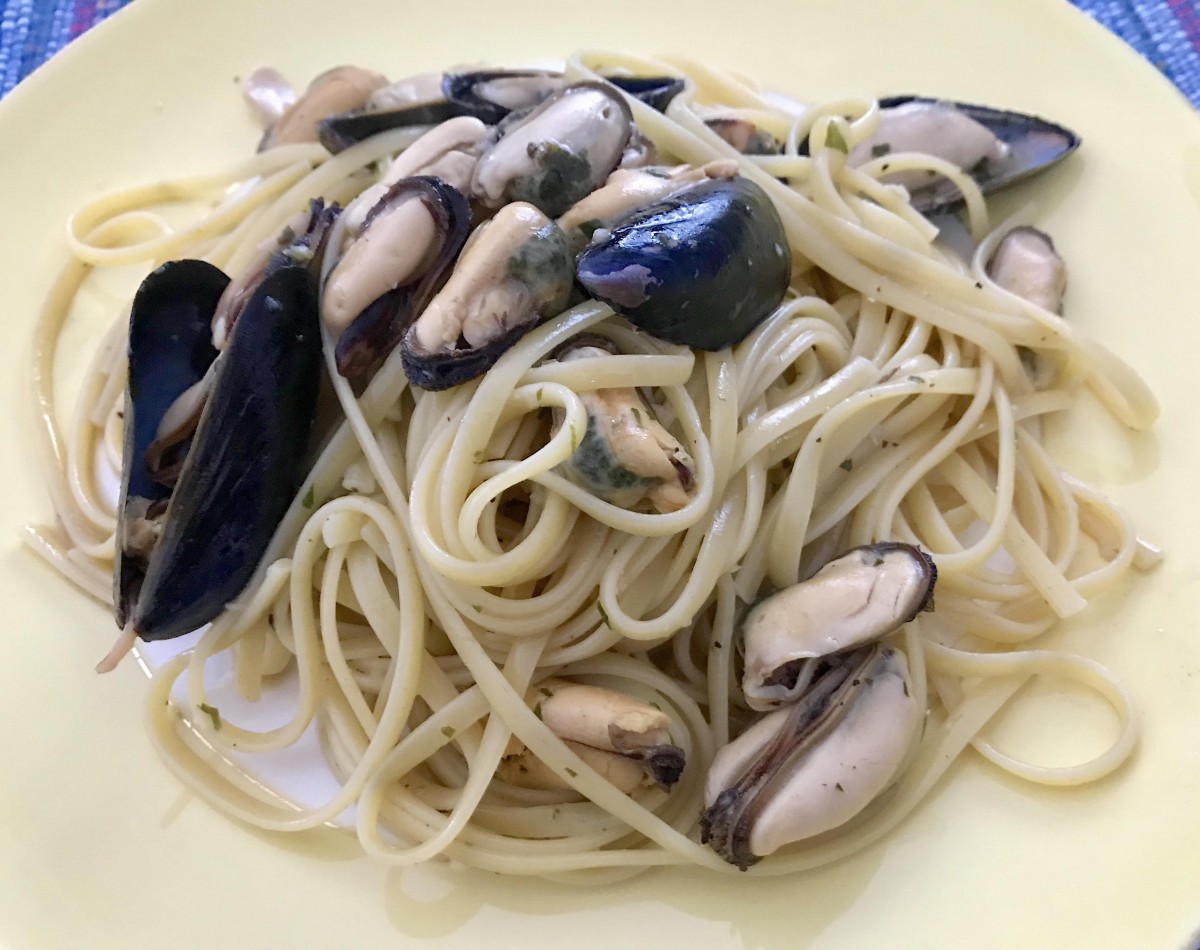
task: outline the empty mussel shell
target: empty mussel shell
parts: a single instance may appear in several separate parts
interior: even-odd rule
[[[871,137],[857,144],[848,156],[848,164],[856,165],[895,152],[916,152],[944,158],[966,171],[988,195],[1040,173],[1062,160],[1079,146],[1081,139],[1069,129],[1037,116],[948,100],[915,96],[897,96],[880,99],[881,111],[878,129]],[[944,177],[907,172],[883,177],[887,181],[904,184],[909,190],[913,206],[924,213],[935,213],[962,201],[958,189]]]
[[[609,304],[638,327],[665,341],[716,351],[741,341],[781,303],[791,277],[791,255],[783,224],[769,196],[758,185],[743,177],[709,179],[637,210],[616,222],[606,240],[594,241],[577,260],[577,279],[594,297]]]
[[[386,85],[387,81],[381,74],[357,67],[343,66],[326,71],[314,78],[304,93],[264,132],[258,150],[262,151],[281,145],[322,140],[321,128],[327,117],[360,109],[372,93]]]
[[[517,70],[450,72],[441,77],[440,89],[434,93],[408,79],[377,90],[362,108],[326,117],[319,125],[319,140],[332,152],[336,153],[370,137],[393,129],[436,124],[457,117],[470,116],[490,125],[497,125],[510,116],[534,108],[567,86],[562,72],[547,70]],[[672,77],[637,77],[619,76],[605,80],[661,112],[685,86],[684,80]],[[401,87],[403,95],[392,95],[391,89]]]

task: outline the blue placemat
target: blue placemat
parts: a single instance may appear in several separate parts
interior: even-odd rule
[[[1122,38],[1172,81],[1196,107],[1200,107],[1200,0],[1070,0]],[[6,93],[26,75],[76,37],[132,0],[0,0],[0,96]]]

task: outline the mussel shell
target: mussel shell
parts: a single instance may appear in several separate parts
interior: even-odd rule
[[[686,80],[674,77],[603,77],[609,82],[658,111],[663,113],[674,98],[686,88]]]
[[[989,164],[980,169],[966,169],[985,194],[992,194],[1041,173],[1061,161],[1081,145],[1081,138],[1068,128],[1038,116],[938,98],[912,95],[899,95],[879,99],[881,108],[890,109],[914,102],[941,106],[955,109],[987,128],[1009,148],[1009,156],[999,165]],[[915,208],[926,215],[950,209],[962,201],[962,196],[956,187],[946,179],[938,177],[927,187],[911,192],[911,202]]]
[[[137,604],[131,610],[132,627],[143,640],[168,639],[188,632],[212,620],[240,593],[250,579],[303,476],[302,467],[312,428],[321,371],[321,351],[316,280],[306,268],[291,265],[268,276],[249,300],[216,367],[216,376],[189,454],[168,507],[162,537],[151,554]]]
[[[202,379],[218,353],[211,343],[210,320],[229,281],[228,276],[212,265],[197,259],[164,263],[144,279],[135,296],[130,315],[128,350],[129,369],[125,400],[122,478],[117,512],[123,525],[130,498],[143,498],[153,502],[166,502],[172,490],[153,479],[144,461],[163,416],[181,394]],[[114,562],[114,603],[117,626],[124,628],[129,609],[145,574],[142,560],[124,557],[119,529]]]
[[[442,391],[483,375],[504,354],[541,320],[535,313],[527,320],[511,328],[503,335],[489,342],[486,346],[473,349],[459,349],[431,354],[423,351],[414,345],[415,332],[411,327],[401,346],[402,364],[410,383],[429,391]]]
[[[663,340],[706,350],[719,350],[741,341],[780,304],[791,277],[791,255],[783,224],[769,197],[758,185],[743,177],[708,180],[634,212],[617,222],[607,240],[590,245],[577,260],[577,280],[596,298],[610,304],[638,327]]]
[[[334,155],[373,136],[400,128],[435,125],[461,114],[451,103],[439,100],[406,107],[402,109],[362,109],[327,117],[318,123],[317,130],[319,142]]]
[[[514,204],[506,207],[486,228],[506,228],[509,223],[529,213],[545,222],[532,233],[527,232],[519,244],[490,243],[492,236],[509,234],[503,230],[482,234],[464,252],[441,293],[410,327],[400,345],[403,366],[410,382],[431,392],[451,388],[484,374],[506,351],[543,319],[559,314],[567,305],[572,292],[572,258],[567,238],[555,223],[544,218],[535,209]],[[481,301],[462,297],[453,286],[456,277],[473,273],[479,267],[486,273],[494,266],[490,254],[497,251],[506,256],[499,279],[506,284],[516,282],[531,294],[532,301],[505,299],[494,283],[482,293],[489,314],[498,324],[512,323],[500,335],[482,343],[435,350],[426,349],[418,335],[419,321],[428,319],[444,295],[448,304],[459,316]],[[458,328],[460,343],[467,343],[461,323]],[[479,294],[479,288],[473,288],[472,294]],[[454,322],[447,328],[454,333]]]

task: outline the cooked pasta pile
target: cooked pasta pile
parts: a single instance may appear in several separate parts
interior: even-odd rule
[[[697,840],[705,776],[715,752],[753,721],[739,687],[738,618],[762,593],[798,581],[847,548],[888,539],[921,545],[937,562],[936,608],[896,633],[930,716],[898,784],[847,826],[764,859],[749,874],[785,874],[835,861],[877,839],[904,818],[967,746],[1032,782],[1067,785],[1101,778],[1127,758],[1137,735],[1135,709],[1118,680],[1091,659],[1036,648],[1037,638],[1137,565],[1154,559],[1121,510],[1056,466],[1039,439],[1042,416],[1068,408],[1086,386],[1121,424],[1145,429],[1157,413],[1152,396],[1130,369],[1068,322],[996,287],[983,268],[997,239],[976,184],[954,166],[926,156],[892,157],[892,163],[948,175],[965,195],[970,230],[983,241],[969,264],[937,242],[937,229],[909,206],[904,190],[880,182],[881,160],[852,169],[830,138],[860,142],[878,120],[879,104],[864,98],[791,111],[739,81],[691,62],[586,52],[568,60],[568,78],[592,78],[600,68],[687,75],[692,86],[662,114],[633,102],[635,122],[662,154],[693,165],[730,158],[774,199],[792,247],[794,279],[783,304],[738,346],[710,354],[668,344],[635,330],[603,304],[589,301],[537,326],[479,379],[439,393],[410,387],[395,352],[358,396],[328,365],[344,416],[291,507],[251,585],[188,652],[154,670],[146,707],[152,741],[172,771],[214,807],[265,829],[301,831],[351,813],[363,849],[395,865],[443,857],[488,870],[597,884],[662,864],[735,870]],[[70,222],[71,261],[49,298],[38,329],[37,386],[44,417],[42,452],[58,522],[31,530],[28,541],[85,592],[110,603],[115,521],[111,485],[120,466],[126,312],[99,346],[71,425],[60,429],[50,387],[58,339],[72,300],[93,269],[200,256],[234,275],[313,196],[346,203],[375,180],[377,166],[415,138],[403,130],[371,138],[331,158],[320,145],[282,145],[217,174],[124,191],[87,204]],[[611,385],[652,390],[660,417],[695,460],[696,490],[679,511],[625,510],[592,495],[558,473],[588,425],[579,393]],[[627,796],[591,769],[537,717],[536,685],[550,675],[613,688],[666,710],[688,766],[669,793],[647,783]],[[980,730],[1034,674],[1072,679],[1097,691],[1120,715],[1119,738],[1094,761],[1052,770],[1015,761],[981,739]],[[313,724],[341,791],[319,808],[300,808],[263,785],[241,763],[295,743]],[[214,710],[203,673],[211,657],[230,651],[239,692],[249,700],[282,688],[293,698],[289,721],[257,732]],[[786,142],[784,155],[741,156],[705,126],[698,110],[718,103]],[[515,738],[569,785],[570,790],[521,789],[495,777]],[[548,359],[557,346],[585,331],[603,333],[625,355],[602,361]],[[167,226],[158,209],[178,199],[214,200],[216,207],[184,228]]]

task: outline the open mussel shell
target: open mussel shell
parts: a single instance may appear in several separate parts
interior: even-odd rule
[[[741,341],[782,302],[791,277],[791,259],[788,241],[778,212],[762,188],[744,177],[710,179],[638,210],[616,222],[607,239],[591,244],[577,259],[577,279],[594,297],[609,304],[640,328],[660,339],[705,350],[719,350]]]
[[[201,382],[218,353],[211,343],[211,317],[230,280],[221,270],[203,261],[185,260],[165,263],[143,280],[131,308],[128,349],[129,370],[124,410],[124,435],[122,477],[118,507],[119,523],[114,566],[114,606],[118,626],[124,627],[131,602],[136,598],[145,573],[144,544],[133,535],[152,526],[145,522],[148,508],[165,505],[172,489],[154,479],[145,462],[146,453],[156,438],[162,418],[184,392]]]
[[[964,169],[977,183],[985,194],[992,194],[1040,173],[1061,161],[1081,144],[1081,138],[1070,129],[1038,116],[973,104],[920,96],[904,95],[880,99],[881,109],[896,116],[902,108],[913,115],[926,110],[953,112],[987,130],[998,144],[993,152],[965,165]],[[937,177],[927,183],[910,189],[912,205],[923,213],[930,214],[948,209],[963,199],[954,184],[943,178]],[[946,156],[947,143],[931,141],[919,149],[906,144],[903,150]],[[971,134],[969,124],[943,122],[937,126],[948,130],[947,135]],[[890,145],[885,137],[877,134],[869,145],[870,155],[883,154]]]
[[[314,417],[321,367],[316,280],[305,267],[287,266],[267,276],[249,300],[216,366],[216,375],[188,456],[166,511],[161,536],[150,555],[141,589],[127,619],[143,641],[167,639],[189,632],[214,619],[247,585],[300,482]]]

